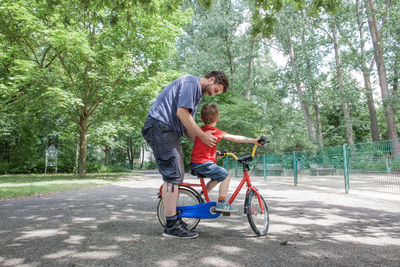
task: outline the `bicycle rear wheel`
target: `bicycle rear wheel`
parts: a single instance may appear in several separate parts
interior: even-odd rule
[[[198,198],[195,193],[194,193],[190,190],[186,188],[180,188],[179,191],[179,196],[177,206],[183,206],[201,204],[200,200]],[[164,204],[162,200],[162,198],[160,198],[160,199],[157,206],[157,216],[160,223],[164,228],[166,225],[166,220],[164,212]],[[193,230],[197,226],[201,219],[197,218],[189,218],[183,217],[182,220],[186,223],[189,230]]]
[[[262,236],[267,234],[269,226],[269,217],[268,208],[266,202],[260,194],[261,206],[259,200],[255,191],[250,190],[246,197],[245,205],[245,209],[247,213],[247,217],[250,225],[252,229],[257,235]],[[261,208],[261,207],[263,207],[263,212]]]

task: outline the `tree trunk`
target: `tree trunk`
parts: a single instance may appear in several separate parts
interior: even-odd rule
[[[359,30],[361,49],[361,63],[364,83],[365,89],[365,93],[367,100],[368,112],[369,110],[370,128],[372,141],[376,142],[380,140],[379,133],[376,110],[375,108],[373,96],[371,83],[370,76],[370,71],[365,61],[365,42],[363,26],[361,12],[359,4],[359,0],[356,0],[357,19]]]
[[[394,63],[393,78],[393,86],[392,84],[393,91],[396,95],[398,91],[399,71],[398,73],[399,63],[398,58],[396,58]]]
[[[141,154],[142,154],[141,158],[141,162],[140,169],[143,169],[144,161],[144,145],[142,142],[141,147]]]
[[[314,108],[317,125],[318,142],[318,146],[321,147],[322,147],[323,143],[322,129],[322,125],[321,121],[319,108],[318,104],[314,102]],[[315,99],[315,94],[313,91],[313,99]]]
[[[108,166],[109,160],[109,153],[111,149],[110,147],[106,145],[105,148],[105,160],[104,165],[107,166]]]
[[[75,159],[75,163],[74,172],[76,176],[78,174],[79,158],[79,147],[80,149],[79,142],[79,135],[77,135],[76,138],[76,146]]]
[[[133,168],[133,160],[132,143],[132,138],[130,137],[128,137],[127,144],[127,153],[128,157],[129,167],[132,171]]]
[[[398,133],[397,128],[395,124],[393,108],[390,102],[390,98],[389,94],[388,85],[385,66],[384,64],[383,51],[382,43],[379,31],[373,5],[372,0],[365,0],[366,5],[368,10],[368,22],[371,34],[373,44],[374,52],[374,56],[377,68],[383,104],[387,127],[388,134],[388,138],[394,141],[394,145],[397,152],[395,153],[398,159],[400,156],[400,151],[397,151],[398,145]]]
[[[251,92],[250,87],[252,73],[253,59],[254,59],[253,55],[254,51],[255,41],[253,38],[251,41],[250,57],[248,65],[248,69],[246,85],[246,99],[249,100],[250,100],[250,96]]]
[[[312,71],[310,59],[306,50],[303,54],[305,58],[307,70],[308,78],[312,95],[313,109],[314,107],[316,122],[317,129],[317,133],[316,144],[320,147],[322,147],[323,140],[322,133],[322,125],[320,117],[319,107],[317,102],[317,98],[315,92],[314,80]],[[304,31],[303,33],[302,31],[302,41],[303,47],[305,44]]]
[[[350,117],[350,114],[347,101],[344,96],[345,94],[344,90],[345,91],[342,72],[341,61],[340,50],[339,46],[338,39],[336,24],[335,23],[332,27],[333,39],[335,55],[336,73],[337,74],[338,88],[341,93],[342,110],[343,110],[345,122],[346,130],[346,135],[347,141],[349,145],[354,145],[354,139],[352,125]]]
[[[87,118],[82,114],[81,113],[79,126],[80,128],[80,141],[79,152],[80,150],[79,157],[79,176],[81,177],[85,177],[86,175],[86,167],[87,147]],[[86,107],[82,107],[83,110]]]
[[[290,59],[293,75],[295,78],[295,83],[297,91],[297,93],[305,119],[307,127],[309,139],[312,143],[315,143],[316,138],[315,129],[306,103],[304,100],[304,96],[302,88],[300,83],[298,79],[297,70],[293,45],[291,41],[291,37],[290,35],[288,36],[289,52]]]

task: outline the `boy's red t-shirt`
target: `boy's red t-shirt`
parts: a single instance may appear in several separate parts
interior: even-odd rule
[[[211,131],[215,131],[215,132],[211,134],[215,136],[218,138],[217,143],[214,147],[210,147],[206,145],[196,136],[192,152],[191,158],[191,162],[196,163],[204,163],[208,161],[212,161],[216,164],[216,147],[218,143],[221,139],[226,133],[222,131],[215,127],[209,126],[204,126],[200,128],[205,132]]]

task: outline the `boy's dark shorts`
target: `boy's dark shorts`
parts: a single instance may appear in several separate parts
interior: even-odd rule
[[[184,167],[181,148],[179,138],[174,130],[164,123],[158,120],[148,116],[142,130],[142,134],[147,143],[149,144],[152,149],[159,171],[162,175],[164,181],[176,184],[180,184],[183,182],[184,174]]]
[[[212,161],[207,161],[209,162],[201,163],[195,163],[191,162],[190,165],[191,171],[192,169],[195,173],[200,174],[208,178],[212,178],[210,179],[213,180],[220,182],[227,178],[229,174],[228,173],[225,169],[219,166]]]

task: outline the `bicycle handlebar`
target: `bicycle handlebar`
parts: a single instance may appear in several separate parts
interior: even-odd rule
[[[265,139],[267,138],[265,136],[261,136],[258,141],[259,145],[255,144],[253,148],[252,153],[251,155],[245,156],[241,158],[239,158],[233,153],[224,151],[222,152],[217,152],[217,156],[230,156],[234,158],[235,160],[240,161],[250,161],[254,158],[255,152],[258,146],[261,145],[261,146],[265,144],[271,142]]]

